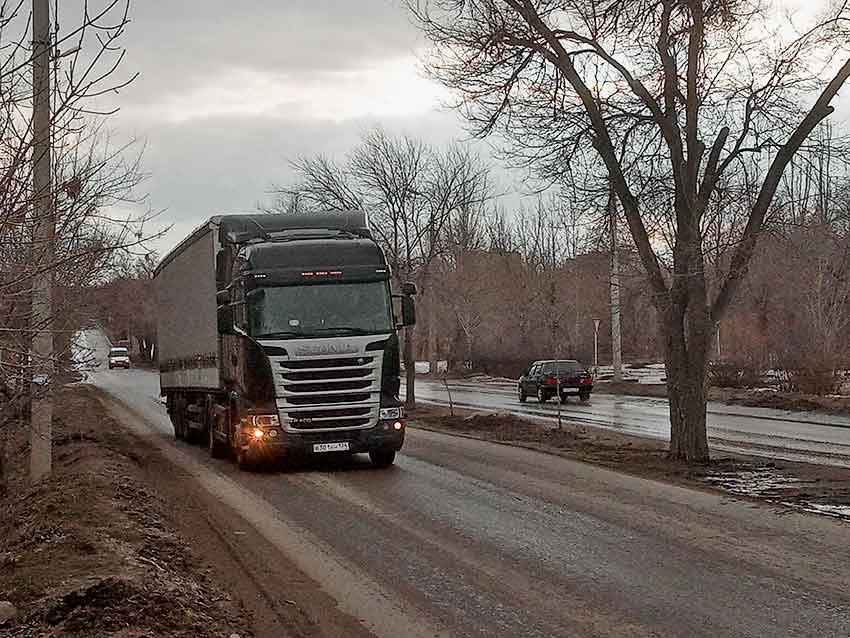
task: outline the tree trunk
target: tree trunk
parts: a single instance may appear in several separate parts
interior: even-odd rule
[[[672,459],[690,462],[703,462],[709,460],[709,453],[706,428],[705,366],[695,367],[678,365],[672,361],[668,352],[667,369],[667,377],[671,430],[669,454]]]
[[[670,455],[672,459],[690,462],[703,462],[709,460],[709,453],[706,428],[706,372],[713,327],[708,309],[704,278],[698,270],[695,275],[692,270],[684,289],[675,290],[665,316],[665,357],[671,428]]]
[[[415,379],[416,375],[415,364],[415,330],[413,326],[409,326],[405,328],[404,341],[404,358],[406,373],[405,404],[408,409],[413,409],[415,406]]]
[[[676,214],[689,222],[679,224],[679,234],[673,254],[674,262],[673,282],[662,315],[665,331],[665,356],[671,428],[670,459],[688,462],[704,462],[710,460],[706,427],[706,375],[708,359],[713,333],[713,325],[708,299],[700,232],[691,211],[680,211]]]

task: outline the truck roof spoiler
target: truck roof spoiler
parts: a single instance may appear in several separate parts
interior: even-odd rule
[[[331,237],[343,235],[372,238],[365,211],[328,211],[293,214],[271,214],[225,215],[212,218],[211,223],[219,227],[219,242],[244,244],[253,241],[299,239],[310,237]]]
[[[281,233],[289,233],[291,238],[295,238],[291,233],[296,232],[306,233],[312,231],[317,233],[348,233],[368,239],[373,239],[369,226],[366,212],[361,210],[348,210],[346,211],[327,211],[292,214],[230,214],[213,216],[198,228],[167,254],[160,262],[154,272],[154,278],[172,260],[201,236],[217,230],[219,243],[233,243],[242,244],[257,240],[278,240]],[[335,235],[325,234],[324,238]],[[303,234],[296,238],[306,238]]]

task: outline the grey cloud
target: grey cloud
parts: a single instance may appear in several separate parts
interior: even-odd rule
[[[195,84],[213,80],[228,66],[296,75],[322,70],[337,70],[356,67],[366,62],[411,54],[420,40],[398,0],[246,0],[164,1],[136,0],[131,9],[132,22],[128,28],[124,44],[127,48],[126,69],[141,72],[140,80],[123,95],[124,100],[145,102],[155,93],[181,91]]]
[[[355,146],[362,130],[377,123],[367,120],[352,120],[340,123],[311,121],[298,122],[266,118],[228,118],[194,120],[184,124],[160,126],[150,132],[144,159],[145,168],[151,175],[143,190],[149,193],[151,207],[167,209],[160,219],[161,225],[176,224],[172,232],[156,246],[161,251],[175,244],[183,234],[211,215],[221,212],[243,212],[253,210],[258,202],[268,201],[267,190],[274,184],[289,184],[294,179],[286,161],[299,155],[322,153],[341,157]],[[436,144],[446,143],[460,134],[459,123],[452,114],[434,113],[424,117],[384,119],[380,124],[392,132],[410,134]]]

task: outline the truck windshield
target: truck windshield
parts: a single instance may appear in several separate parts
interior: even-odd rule
[[[388,281],[375,282],[319,284],[269,287],[262,288],[248,297],[249,332],[254,338],[341,336],[345,335],[386,333],[392,330],[391,304]]]

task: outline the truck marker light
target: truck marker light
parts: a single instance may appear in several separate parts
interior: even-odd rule
[[[403,425],[400,421],[396,421],[395,423],[394,421],[393,427],[396,431],[400,431],[403,427]]]

